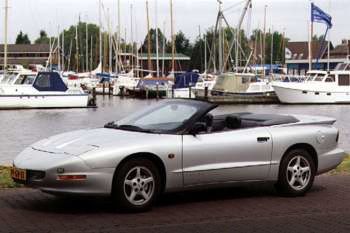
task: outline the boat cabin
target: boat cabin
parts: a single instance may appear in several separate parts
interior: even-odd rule
[[[250,73],[227,73],[225,74],[219,75],[217,78],[216,83],[213,88],[213,91],[224,92],[233,92],[231,93],[238,92],[244,92],[248,89],[250,84],[258,81],[258,77],[254,74]]]

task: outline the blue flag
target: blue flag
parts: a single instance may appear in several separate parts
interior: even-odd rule
[[[328,14],[326,13],[318,7],[313,3],[311,3],[311,21],[314,22],[322,23],[326,24],[328,28],[332,28],[332,17]]]

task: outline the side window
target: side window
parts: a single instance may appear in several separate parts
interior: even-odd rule
[[[349,75],[339,75],[338,78],[338,85],[341,86],[350,86],[350,80]]]
[[[335,82],[335,77],[333,76],[328,76],[325,80],[325,82]]]
[[[40,74],[37,78],[35,84],[37,86],[41,88],[50,88],[50,76],[46,74]]]
[[[26,76],[22,75],[20,75],[17,80],[16,80],[14,84],[19,85],[20,83],[21,85]]]

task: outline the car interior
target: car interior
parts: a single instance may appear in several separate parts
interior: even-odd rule
[[[217,132],[234,130],[250,128],[277,125],[295,123],[299,121],[295,117],[287,115],[265,114],[255,114],[247,112],[242,113],[238,113],[221,115],[214,115],[210,113],[206,114],[199,122],[205,123],[207,127],[207,133],[213,133]]]

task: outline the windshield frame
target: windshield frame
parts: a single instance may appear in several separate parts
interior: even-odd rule
[[[217,107],[218,105],[203,101],[196,100],[178,99],[174,100],[166,100],[161,102],[156,105],[152,105],[147,108],[141,110],[134,113],[136,117],[136,115],[143,112],[146,113],[154,111],[163,107],[167,105],[174,104],[182,104],[192,106],[196,106],[197,110],[187,121],[177,127],[173,129],[168,130],[150,129],[143,129],[141,128],[137,129],[137,126],[133,127],[123,127],[122,124],[120,128],[117,123],[125,119],[131,116],[127,116],[117,121],[111,122],[106,124],[104,128],[111,128],[121,130],[138,132],[142,133],[161,134],[170,134],[179,135],[187,133],[191,128],[193,124],[210,111]],[[126,125],[129,126],[131,125]]]

